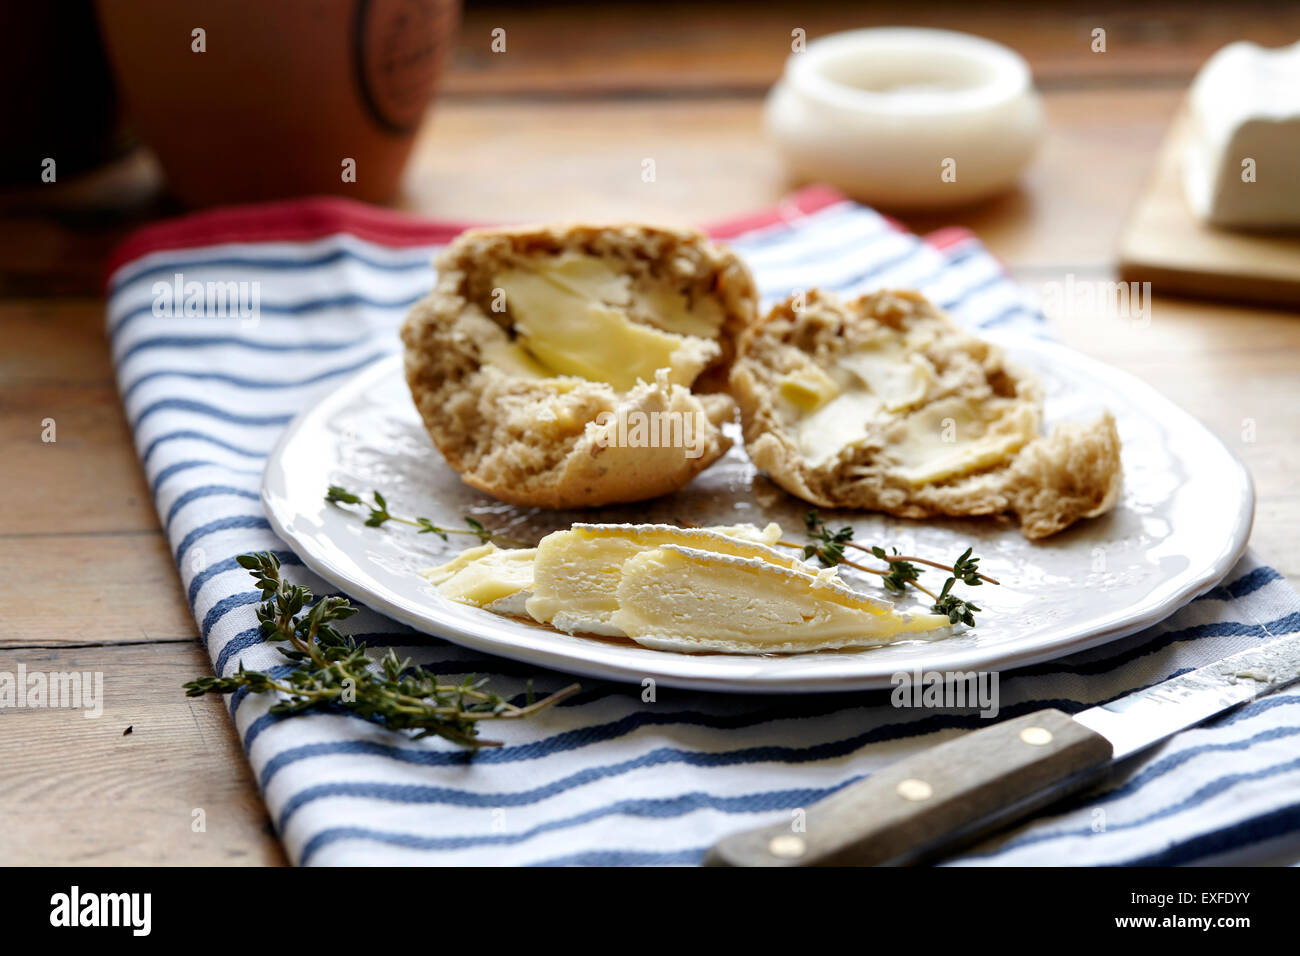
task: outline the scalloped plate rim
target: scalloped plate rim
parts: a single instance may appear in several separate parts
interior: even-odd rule
[[[853,652],[852,662],[867,664],[844,673],[817,675],[783,673],[782,662],[818,657],[817,653],[806,655],[691,655],[591,640],[558,633],[461,605],[450,615],[436,604],[416,608],[373,578],[366,580],[341,567],[314,540],[290,527],[296,513],[284,495],[282,476],[286,453],[300,436],[372,383],[400,373],[400,353],[377,360],[295,417],[278,439],[266,462],[260,496],[273,530],[315,574],[372,609],[430,635],[480,651],[580,676],[638,683],[649,677],[667,686],[687,689],[750,693],[838,692],[889,687],[897,666],[886,671],[870,666],[871,650]],[[1149,606],[1131,607],[1098,627],[1069,629],[1050,641],[1023,646],[955,648],[940,661],[926,663],[927,669],[950,671],[999,670],[1036,664],[1096,647],[1153,626],[1220,582],[1246,550],[1254,514],[1254,489],[1250,474],[1238,457],[1209,429],[1140,379],[1057,343],[1041,339],[983,331],[981,336],[1004,347],[1014,361],[1016,351],[1043,351],[1088,372],[1092,378],[1115,389],[1142,396],[1148,402],[1182,417],[1182,426],[1201,432],[1204,439],[1232,464],[1238,484],[1234,533],[1214,557],[1194,572],[1185,571],[1183,584],[1170,596]],[[722,671],[710,665],[720,660],[728,662]],[[940,646],[942,638],[925,645]]]

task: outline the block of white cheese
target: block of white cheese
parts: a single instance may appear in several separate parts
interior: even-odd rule
[[[1184,159],[1184,186],[1190,208],[1201,218],[1215,226],[1252,229],[1300,228],[1300,42],[1274,50],[1245,41],[1231,44],[1213,55],[1198,74],[1190,93],[1191,134]]]

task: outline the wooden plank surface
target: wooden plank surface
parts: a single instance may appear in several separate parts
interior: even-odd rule
[[[1183,85],[1206,58],[1230,37],[1274,45],[1300,35],[1300,10],[1293,4],[1250,1],[1215,11],[1168,0],[1138,4],[1109,2],[1074,10],[1044,3],[935,1],[905,7],[883,3],[769,3],[746,0],[700,3],[687,0],[659,0],[650,14],[631,20],[626,6],[570,2],[560,4],[476,3],[467,11],[453,71],[443,86],[446,95],[611,96],[645,93],[694,94],[703,89],[724,89],[738,94],[762,94],[789,53],[793,30],[802,29],[808,40],[838,30],[899,24],[972,32],[1011,46],[1027,58],[1042,88],[1102,85]],[[492,30],[506,30],[506,53],[492,52]],[[1105,52],[1093,51],[1093,30],[1106,30]]]
[[[776,153],[762,139],[761,102],[755,98],[704,98],[687,100],[547,103],[488,102],[440,104],[418,140],[405,181],[404,207],[452,220],[526,221],[547,218],[643,218],[674,222],[707,222],[772,203],[800,183],[787,176]],[[1179,90],[1109,89],[1049,92],[1045,98],[1048,135],[1039,155],[1014,191],[979,205],[929,216],[896,214],[920,232],[955,224],[971,227],[1003,259],[1025,269],[1109,268],[1114,259],[1114,243],[1128,208],[1139,193],[1163,129],[1182,95]],[[646,157],[655,160],[655,182],[642,182],[641,163]]]
[[[107,702],[103,718],[52,709],[7,715],[0,745],[0,815],[6,822],[0,862],[262,863],[283,861],[229,721],[218,700],[185,700],[179,684],[208,668],[144,482],[113,384],[98,292],[104,252],[133,225],[176,209],[159,189],[157,165],[143,151],[93,175],[51,189],[0,194],[0,440],[0,609],[0,669],[93,670],[104,673]],[[793,186],[761,136],[761,95],[779,70],[795,26],[809,34],[883,22],[897,13],[845,3],[801,3],[795,16],[763,4],[672,2],[648,18],[641,6],[541,8],[497,3],[475,5],[467,16],[453,72],[417,143],[400,205],[428,215],[486,221],[629,216],[681,222],[709,221],[768,204]],[[1251,2],[1211,14],[1177,5],[1116,5],[1085,17],[1021,5],[944,3],[908,11],[908,21],[977,32],[1010,43],[1028,57],[1045,92],[1049,137],[1016,191],[980,206],[906,221],[920,231],[956,223],[970,227],[1029,285],[1113,279],[1117,237],[1193,70],[1218,45],[1243,36],[1269,41],[1300,33],[1300,10]],[[1292,477],[1300,466],[1300,322],[1288,313],[1173,300],[1156,290],[1148,325],[1071,309],[1052,317],[1067,343],[1140,376],[1204,421],[1250,464],[1260,496],[1253,544],[1293,582],[1300,582],[1300,496]],[[486,38],[497,24],[508,29],[508,55],[488,53]],[[1108,52],[1092,54],[1087,43],[1095,26],[1107,29]],[[656,159],[657,181],[641,182],[640,160]],[[191,832],[195,807],[207,810],[207,834]],[[41,422],[57,421],[57,442],[41,442]]]
[[[1157,296],[1151,301],[1150,322],[1146,327],[1110,315],[1068,310],[1048,315],[1065,343],[1138,376],[1199,419],[1247,464],[1254,480],[1257,504],[1251,546],[1295,586],[1300,588],[1300,489],[1294,477],[1300,467],[1300,358],[1300,322],[1292,312],[1233,308]],[[1025,276],[1025,285],[1042,288],[1039,276]],[[1091,277],[1108,280],[1108,275]]]
[[[90,644],[134,644],[154,641],[193,640],[199,633],[179,584],[176,568],[163,534],[156,529],[135,533],[24,535],[0,535],[0,580],[6,582],[2,594],[8,610],[0,619],[0,655],[11,649],[34,647],[49,648]]]
[[[31,649],[2,654],[6,669],[18,659],[31,671],[77,671],[103,675],[103,714],[91,719],[78,709],[32,709],[5,718],[4,773],[0,775],[0,817],[5,823],[0,843],[0,863],[15,864],[147,865],[152,864],[265,864],[285,862],[229,717],[219,698],[190,700],[179,690],[182,683],[209,669],[205,652],[193,641],[122,647]]]
[[[1214,228],[1198,220],[1187,201],[1183,181],[1184,158],[1191,135],[1191,118],[1185,105],[1176,115],[1159,150],[1152,173],[1124,227],[1118,246],[1119,274],[1128,281],[1147,281],[1168,293],[1294,308],[1300,305],[1300,235],[1251,233]]]

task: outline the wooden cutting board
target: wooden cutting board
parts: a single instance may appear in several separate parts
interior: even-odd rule
[[[1231,232],[1208,227],[1193,215],[1183,194],[1181,163],[1191,124],[1186,107],[1179,112],[1163,142],[1152,176],[1123,230],[1118,250],[1120,277],[1126,281],[1151,281],[1153,294],[1220,299],[1270,305],[1300,306],[1300,235],[1268,235]]]

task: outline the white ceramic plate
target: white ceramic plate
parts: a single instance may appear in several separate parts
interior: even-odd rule
[[[583,512],[557,512],[506,505],[464,485],[432,446],[417,416],[396,357],[379,362],[295,419],[269,458],[261,494],[272,526],[312,570],[355,599],[423,631],[481,651],[580,675],[636,682],[649,677],[670,686],[733,691],[834,691],[883,687],[896,672],[1000,669],[1035,663],[1110,641],[1156,623],[1223,578],[1245,548],[1253,516],[1253,488],[1244,466],[1201,424],[1140,381],[1071,350],[1038,340],[992,336],[1016,361],[1040,374],[1047,390],[1045,421],[1086,417],[1108,407],[1116,416],[1123,443],[1124,491],[1116,510],[1036,544],[1026,541],[1012,525],[994,518],[916,522],[869,513],[825,513],[829,525],[854,524],[856,541],[900,547],[902,552],[951,559],[972,545],[986,572],[1004,583],[972,592],[983,611],[974,630],[858,651],[765,656],[669,653],[604,639],[568,635],[445,600],[416,574],[475,542],[454,537],[450,544],[402,525],[366,528],[356,513],[323,501],[330,482],[361,492],[382,490],[393,513],[425,516],[444,526],[463,526],[462,515],[473,515],[491,530],[529,543],[576,520],[722,523],[779,521],[790,539],[802,540],[802,518],[808,507],[757,475],[740,447],[736,447],[684,490],[655,501]],[[862,587],[881,593],[871,577],[859,576]],[[942,572],[930,571],[921,582],[942,583]]]

